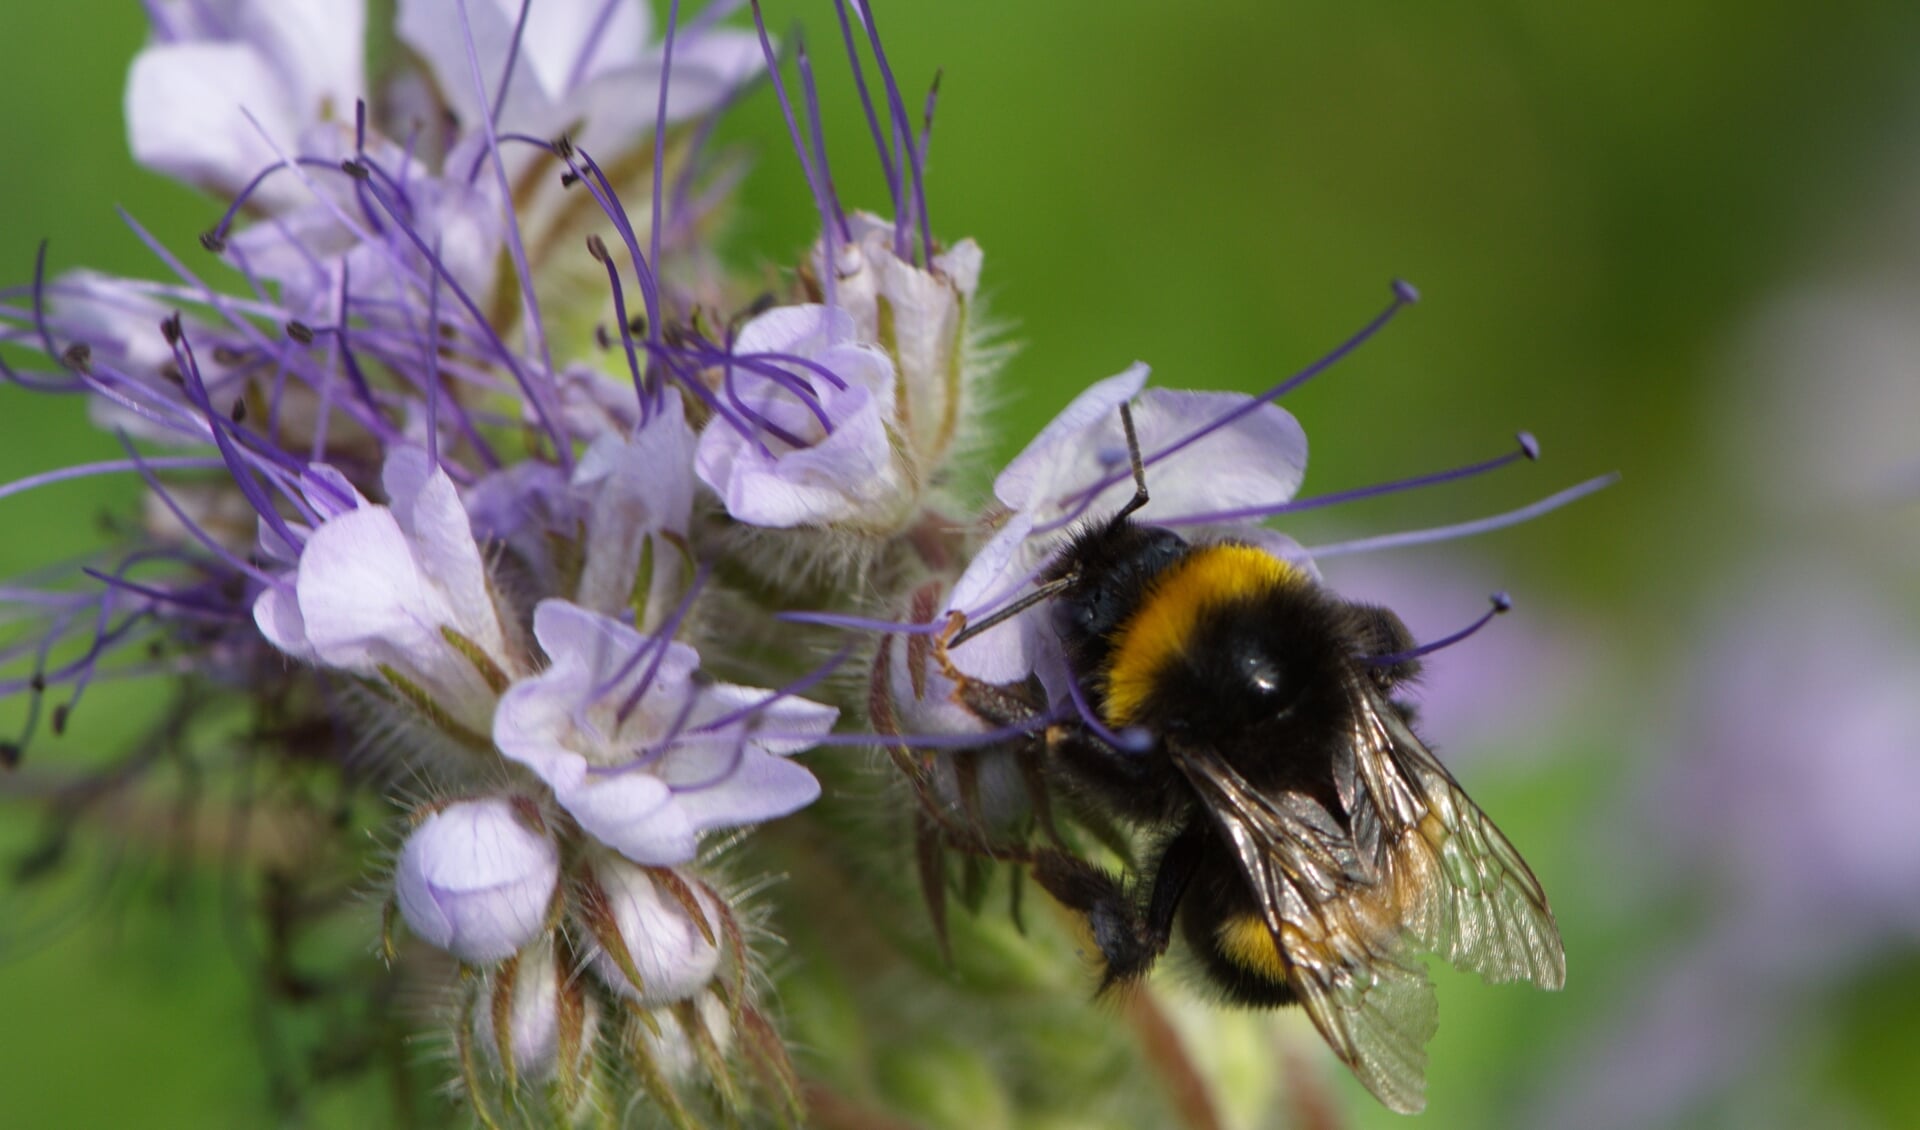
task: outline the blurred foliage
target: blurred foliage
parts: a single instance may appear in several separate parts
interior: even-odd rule
[[[1520,600],[1579,607],[1607,632],[1569,646],[1600,648],[1597,721],[1514,773],[1470,775],[1476,794],[1527,851],[1561,911],[1574,976],[1558,999],[1445,977],[1427,1127],[1498,1125],[1537,1087],[1539,1075],[1629,988],[1678,925],[1626,919],[1606,848],[1632,835],[1608,823],[1643,720],[1665,704],[1692,603],[1741,550],[1740,512],[1701,437],[1743,424],[1740,376],[1718,372],[1727,343],[1760,298],[1807,263],[1920,140],[1920,6],[1896,0],[1810,5],[1774,0],[1569,5],[1527,0],[1352,5],[974,0],[964,4],[882,3],[878,15],[897,71],[911,91],[944,66],[929,193],[935,232],[976,237],[988,253],[985,290],[1023,348],[1011,367],[992,460],[1004,459],[1080,386],[1144,358],[1167,385],[1259,389],[1316,357],[1373,316],[1402,275],[1427,296],[1380,340],[1289,399],[1315,445],[1309,493],[1340,489],[1491,455],[1523,426],[1543,439],[1544,462],[1474,483],[1367,504],[1301,526],[1302,538],[1450,522],[1507,508],[1611,468],[1626,480],[1597,499],[1477,546]],[[257,1126],[270,1110],[217,873],[164,884],[154,861],[125,860],[31,899],[72,913],[54,929],[0,901],[0,1121],[12,1126]],[[59,5],[8,4],[0,15],[0,68],[10,84],[0,125],[0,280],[25,282],[44,237],[52,266],[154,274],[159,266],[113,214],[118,204],[191,262],[216,206],[131,165],[120,120],[123,72],[145,33],[139,6],[113,0],[71,0]],[[1915,962],[1897,957],[1843,984],[1806,1071],[1846,1095],[1867,1126],[1918,1122]],[[724,136],[759,155],[730,239],[745,262],[788,263],[812,236],[814,215],[770,95],[763,90],[740,109]],[[130,507],[135,482],[121,479],[7,499],[0,574],[76,553],[101,535],[93,516]],[[769,3],[774,28],[805,26],[825,85],[828,135],[843,200],[883,208],[882,185],[838,55],[830,4]],[[74,403],[1,392],[0,480],[116,451]],[[333,1096],[314,1122],[369,1126],[379,1094]],[[1358,1125],[1394,1123],[1342,1079],[1335,1083]],[[80,717],[66,747],[111,741],[115,720]],[[11,859],[33,839],[11,811],[0,832]]]

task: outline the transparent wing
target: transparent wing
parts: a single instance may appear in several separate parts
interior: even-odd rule
[[[1217,828],[1232,847],[1270,933],[1286,959],[1288,983],[1334,1052],[1385,1106],[1409,1114],[1424,1108],[1425,1046],[1438,1026],[1434,992],[1411,949],[1390,889],[1377,886],[1348,833],[1315,801],[1291,792],[1268,796],[1254,791],[1232,767],[1210,752],[1169,745],[1174,761],[1198,791]]]
[[[1358,705],[1354,730],[1335,772],[1362,867],[1394,892],[1403,923],[1423,947],[1446,958],[1453,965],[1495,982],[1526,980],[1552,990],[1564,986],[1565,952],[1544,891],[1516,849],[1470,798],[1395,710],[1355,676],[1351,687]]]

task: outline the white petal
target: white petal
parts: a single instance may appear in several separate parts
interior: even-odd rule
[[[222,43],[179,43],[148,46],[135,58],[124,99],[130,143],[135,159],[143,166],[223,195],[234,195],[257,174],[278,159],[260,131],[289,151],[295,147],[303,124],[283,82],[268,60],[250,46]],[[271,177],[253,199],[273,211],[310,198],[293,174],[283,172]]]
[[[1082,432],[1108,417],[1118,423],[1118,407],[1138,394],[1150,373],[1146,364],[1136,363],[1121,373],[1091,385],[1058,414],[995,479],[995,494],[1005,504],[1017,510],[1037,505],[1050,496],[1057,463],[1064,457],[1062,449],[1082,442]]]

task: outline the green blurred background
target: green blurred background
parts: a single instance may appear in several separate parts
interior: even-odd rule
[[[1549,1117],[1551,1080],[1568,1078],[1707,905],[1637,897],[1633,877],[1666,865],[1617,861],[1634,843],[1634,782],[1687,751],[1665,743],[1663,723],[1685,697],[1700,609],[1764,546],[1800,537],[1737,455],[1778,397],[1742,371],[1755,321],[1794,280],[1886,252],[1877,220],[1920,183],[1920,4],[1888,3],[1371,3],[917,0],[879,7],[894,65],[911,89],[945,67],[929,191],[935,232],[986,248],[985,292],[1023,347],[1009,369],[995,457],[1004,459],[1080,386],[1142,358],[1168,386],[1258,389],[1317,356],[1377,312],[1395,275],[1417,282],[1426,299],[1359,355],[1289,399],[1314,443],[1309,493],[1341,489],[1495,454],[1524,426],[1544,441],[1546,461],[1474,483],[1357,506],[1300,527],[1303,540],[1453,521],[1508,508],[1604,470],[1622,471],[1623,484],[1572,510],[1480,541],[1450,565],[1511,591],[1576,657],[1562,709],[1506,741],[1517,756],[1466,761],[1463,778],[1526,851],[1554,897],[1570,951],[1570,988],[1557,998],[1445,976],[1427,1125],[1472,1127]],[[0,1126],[164,1127],[257,1126],[268,1118],[249,1021],[211,878],[157,901],[136,862],[108,901],[69,888],[66,905],[101,908],[50,934],[9,895],[0,912]],[[37,241],[50,239],[52,265],[151,274],[157,267],[112,213],[118,203],[186,255],[218,207],[131,164],[119,108],[125,68],[145,36],[140,6],[118,0],[1,4],[0,282],[26,281]],[[1790,1041],[1795,1086],[1862,1127],[1920,1125],[1920,1020],[1920,963],[1897,945],[1831,976]],[[789,262],[811,236],[813,211],[765,91],[738,111],[728,135],[762,153],[732,238],[745,261]],[[6,500],[0,571],[8,576],[92,544],[97,511],[131,505],[134,483],[118,481]],[[116,450],[86,425],[81,405],[0,390],[0,481]],[[885,206],[838,57],[830,4],[768,4],[775,28],[803,21],[817,47],[842,199]],[[320,1124],[365,1125],[379,1097],[348,1095],[318,1109]],[[1739,1124],[1738,1079],[1692,1114],[1704,1124]],[[1395,1122],[1338,1079],[1344,1122]],[[1820,452],[1782,447],[1770,472],[1789,482]],[[25,842],[9,810],[0,845]]]

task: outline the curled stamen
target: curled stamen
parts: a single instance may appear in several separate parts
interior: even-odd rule
[[[853,0],[859,7],[862,19],[889,104],[891,118],[902,149],[904,175],[911,176],[912,214],[919,222],[924,262],[930,266],[934,253],[925,194],[923,161],[914,144],[910,117],[882,45],[869,0]],[[896,255],[912,261],[911,241],[905,226],[907,209],[900,209],[896,219]]]
[[[1151,750],[1155,742],[1153,735],[1144,728],[1135,726],[1116,732],[1107,727],[1100,719],[1089,703],[1077,678],[1070,678],[1066,681],[1074,709],[1082,723],[1098,737],[1119,752],[1139,754]]]
[[[1396,653],[1362,657],[1362,662],[1370,666],[1381,667],[1395,666],[1424,656],[1461,642],[1477,633],[1495,618],[1511,610],[1513,602],[1506,592],[1502,591],[1489,596],[1490,608],[1471,624],[1464,628],[1437,640]]]

